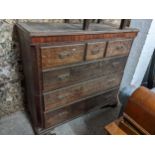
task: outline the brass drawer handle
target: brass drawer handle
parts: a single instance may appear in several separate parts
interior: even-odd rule
[[[72,55],[72,53],[67,51],[67,52],[60,53],[59,56],[60,59],[63,59]]]
[[[92,55],[96,55],[97,54],[101,51],[100,50],[99,48],[96,48],[92,50],[91,53]]]
[[[59,58],[61,59],[65,59],[64,58],[72,56],[75,52],[76,50],[76,48],[74,48],[70,51],[65,51],[59,54]]]
[[[59,74],[58,79],[64,81],[62,80],[66,80],[70,77],[70,73],[66,73],[61,75],[60,76]]]
[[[118,46],[117,45],[116,50],[124,50],[124,46]]]
[[[69,95],[67,94],[65,94],[64,95],[60,95],[59,94],[58,99],[60,99],[60,100],[65,98]]]
[[[78,87],[80,88],[76,88],[75,91],[77,92],[82,91],[83,87]]]
[[[59,112],[58,117],[60,117],[64,116],[68,114],[68,111],[64,111],[60,113]]]
[[[113,62],[112,65],[114,67],[116,67],[120,65],[120,62]]]

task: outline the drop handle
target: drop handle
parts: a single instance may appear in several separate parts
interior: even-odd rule
[[[112,65],[114,67],[119,67],[120,66],[120,62],[113,62]]]
[[[74,48],[69,51],[65,51],[59,54],[59,58],[62,59],[66,58],[67,57],[71,56],[76,52],[76,48]]]
[[[92,55],[96,55],[97,54],[101,51],[100,50],[99,48],[96,48],[92,50],[91,53]]]
[[[60,76],[59,74],[58,79],[64,81],[62,80],[66,80],[70,77],[70,73],[66,73],[61,75]]]
[[[68,113],[68,111],[64,111],[60,113],[59,112],[57,116],[59,117],[66,116]]]
[[[82,91],[83,87],[78,87],[80,88],[76,88],[75,91],[78,92]]]
[[[117,45],[116,50],[124,50],[124,46],[118,46]]]
[[[70,56],[72,54],[69,52],[62,52],[64,53],[60,53],[59,56],[60,59],[63,59]]]
[[[63,99],[67,98],[68,96],[68,94],[62,94],[58,96],[58,99],[62,100]]]

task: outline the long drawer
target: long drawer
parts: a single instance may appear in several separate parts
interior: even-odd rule
[[[64,67],[59,68],[52,70],[44,71],[42,72],[43,76],[43,90],[46,91],[52,90],[75,84],[79,82],[88,80],[102,76],[115,73],[116,72],[123,72],[127,57],[118,57],[116,58],[109,58],[102,60],[95,61],[86,63]]]
[[[103,92],[103,94],[80,102],[75,103],[70,106],[67,106],[60,109],[58,109],[54,111],[49,112],[45,112],[44,115],[45,128],[51,127],[58,124],[73,118],[90,111],[97,108],[106,106],[107,105],[115,105],[116,103],[116,97],[118,89],[119,88],[114,88],[116,89],[112,89],[106,92]]]
[[[50,110],[54,108],[56,108],[72,103],[93,95],[94,95],[102,91],[107,90],[119,85],[122,76],[122,72],[117,72],[111,75],[102,76],[102,77],[87,81],[83,82],[67,87],[46,93],[43,94],[44,101],[45,111]]]

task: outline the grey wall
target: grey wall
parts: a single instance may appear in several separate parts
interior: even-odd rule
[[[130,84],[136,88],[140,86],[141,84],[148,67],[150,61],[154,50],[155,48],[155,20],[152,20],[152,22],[146,38],[145,43],[141,52],[141,54],[139,58],[139,59],[135,72],[133,76],[133,78],[131,82],[132,83]]]
[[[139,59],[142,53],[143,48],[145,44],[146,39],[148,35],[148,34],[152,21],[151,19],[135,19],[131,20],[131,27],[139,29],[139,32],[133,43],[128,60],[125,68],[124,73],[121,84],[120,89],[121,89],[130,85],[133,85],[131,86],[135,87],[134,83],[132,83],[136,69],[138,62],[139,64]],[[142,79],[143,74],[139,74],[139,73],[135,76],[141,76]],[[141,61],[145,62],[145,59],[141,60]],[[145,70],[141,71],[144,72],[144,71]],[[138,83],[139,85],[141,84],[139,83]]]

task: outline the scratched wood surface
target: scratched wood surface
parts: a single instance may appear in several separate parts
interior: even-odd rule
[[[123,72],[127,58],[127,56],[125,57],[118,57],[114,59],[113,58],[109,58],[96,61],[91,61],[78,64],[74,65],[69,65],[65,67],[60,67],[53,70],[52,69],[46,70],[42,72],[43,76],[43,90],[46,91],[52,90],[60,88],[81,82],[96,78],[102,76],[107,75],[111,75],[117,72]]]
[[[104,57],[104,55],[106,47],[107,42],[96,42],[94,43],[87,43],[87,49],[86,56],[86,60],[94,60],[99,59]]]
[[[91,80],[85,81],[71,86],[62,88],[63,89],[58,89],[54,91],[46,93],[44,93],[44,99],[45,109],[46,111],[51,109],[54,108],[58,108],[58,107],[66,105],[79,100],[86,97],[97,94],[98,93],[102,91],[104,91],[117,86],[119,85],[122,75],[122,73],[120,72],[109,75],[107,75],[102,77]]]
[[[84,56],[85,46],[84,44],[76,44],[78,45],[72,44],[74,45],[55,46],[47,47],[49,46],[43,47],[41,47],[41,57],[42,65],[42,69],[45,69],[57,66],[68,64],[80,62],[84,60]]]
[[[83,34],[73,35],[66,35],[50,36],[44,36],[46,37],[39,36],[35,37],[37,36],[32,36],[31,39],[31,44],[32,44],[36,45],[34,44],[45,43],[56,43],[67,42],[84,41],[94,40],[97,39],[95,40],[106,39],[116,39],[118,38],[123,39],[121,38],[131,39],[135,38],[137,34],[137,32],[135,32],[131,31],[131,32],[110,33],[110,32],[105,33],[93,34],[84,34],[84,31]]]
[[[73,34],[73,35],[85,33],[83,34],[91,34],[91,33],[95,34],[111,32],[111,33],[126,32],[134,31],[135,33],[137,30],[138,29],[125,28],[127,29],[120,30],[120,29],[109,25],[103,24],[90,24],[89,30],[85,31],[83,31],[82,26],[82,24],[69,24],[63,23],[59,24],[55,23],[42,23],[29,22],[25,23],[19,23],[18,25],[24,32],[29,34],[31,36],[47,36],[58,35],[62,34],[69,35]]]
[[[109,41],[106,53],[106,57],[116,56],[123,55],[127,55],[129,54],[132,43],[132,42],[131,38],[130,40],[117,40]]]
[[[67,121],[81,115],[99,108],[110,105],[112,106],[117,104],[116,99],[116,97],[118,89],[117,87],[105,92],[104,92],[100,95],[98,95],[92,98],[87,99],[73,104],[72,105],[61,108],[54,111],[45,112],[44,114],[45,116],[45,128],[47,128],[51,126],[54,126]]]

